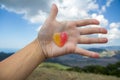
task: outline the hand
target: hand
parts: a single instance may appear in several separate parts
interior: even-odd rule
[[[53,3],[51,10],[49,17],[48,17],[40,30],[38,35],[38,39],[40,43],[40,45],[42,48],[43,53],[47,59],[48,58],[49,58],[58,56],[71,53],[76,53],[78,54],[87,56],[95,58],[99,57],[99,54],[95,52],[90,51],[77,47],[77,44],[87,44],[102,43],[106,43],[107,41],[107,39],[105,38],[89,38],[82,35],[84,35],[98,33],[106,34],[107,33],[106,29],[102,28],[77,28],[81,26],[92,25],[98,25],[99,23],[98,21],[94,19],[90,19],[74,21],[58,22],[56,19],[56,18],[58,11],[57,6],[54,4]],[[66,32],[68,35],[68,39],[67,41],[63,47],[59,47],[54,43],[53,39],[53,35],[54,33],[58,33],[59,32]]]

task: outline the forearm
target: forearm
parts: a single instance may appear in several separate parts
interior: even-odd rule
[[[42,54],[42,49],[41,49],[38,41],[37,39],[35,40],[24,48],[14,54],[8,58],[4,60],[0,63],[0,78],[4,77],[5,76],[8,78],[6,79],[13,80],[22,80],[26,78],[41,62],[45,59],[43,53]]]

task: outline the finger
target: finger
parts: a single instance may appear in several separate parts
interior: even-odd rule
[[[89,44],[102,43],[107,43],[108,39],[107,41],[107,38],[91,38],[85,37],[81,37],[79,38],[78,39],[78,44]]]
[[[99,58],[100,57],[98,53],[90,51],[76,47],[75,52],[75,53],[86,56],[94,58]]]
[[[93,27],[95,28],[81,28],[79,29],[80,35],[90,34],[99,33],[106,34],[107,32],[108,31],[104,28],[99,28],[95,27],[97,28]]]
[[[98,25],[99,23],[99,21],[95,19],[87,19],[83,20],[75,21],[75,23],[77,27],[81,26],[92,25]]]
[[[55,19],[57,15],[58,11],[58,9],[56,5],[54,4],[53,4],[50,12],[50,16],[48,16],[52,19]]]

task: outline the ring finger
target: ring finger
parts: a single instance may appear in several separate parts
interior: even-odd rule
[[[78,39],[78,44],[87,44],[100,43],[106,43],[108,41],[107,38],[89,38],[84,36],[80,36]]]

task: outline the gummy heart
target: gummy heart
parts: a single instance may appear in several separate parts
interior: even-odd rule
[[[56,45],[60,47],[64,46],[65,42],[66,44],[67,38],[68,40],[67,33],[65,32],[61,32],[63,33],[54,33],[53,38],[54,41]]]

